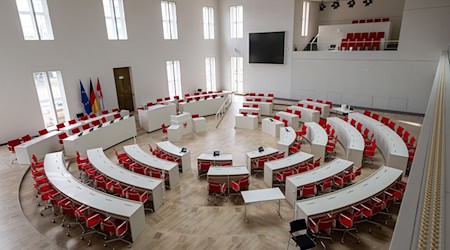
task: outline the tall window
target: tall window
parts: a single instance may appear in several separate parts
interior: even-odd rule
[[[243,93],[243,57],[231,57],[231,77],[232,91]]]
[[[42,115],[46,128],[54,126],[59,123],[65,122],[69,115],[62,77],[61,71],[49,71],[47,72],[36,72],[33,74],[38,97],[41,109]]]
[[[108,38],[110,40],[128,40],[127,34],[124,9],[123,0],[103,0],[104,11],[107,30]]]
[[[180,73],[180,61],[176,60],[177,61],[166,61],[166,65],[168,82],[169,96],[176,96],[176,95],[180,96],[182,95],[182,91]]]
[[[25,40],[54,40],[53,32],[47,4],[47,0],[16,0],[17,7]]]
[[[215,91],[217,90],[216,83],[215,61],[215,59],[214,57],[210,57],[205,59],[205,63],[206,79],[206,85],[207,91]]]
[[[177,28],[176,6],[175,2],[161,1],[162,18],[163,28],[164,38],[165,40],[178,39]]]
[[[204,39],[214,39],[214,11],[213,7],[203,7],[203,19],[204,35]]]
[[[231,38],[243,38],[243,6],[231,6],[230,9],[230,26]]]
[[[302,19],[302,23],[301,36],[308,36],[309,22],[309,17],[310,9],[309,11],[310,6],[310,2],[308,1],[303,1],[303,6]]]

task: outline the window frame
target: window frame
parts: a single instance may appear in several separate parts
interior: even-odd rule
[[[16,0],[16,4],[19,17],[23,34],[24,40],[54,40],[54,36],[53,31],[47,0]],[[28,17],[31,22],[31,26],[26,24],[25,17]],[[28,10],[21,9],[22,4],[26,4]],[[28,34],[27,28],[32,28],[32,35]],[[42,9],[40,10],[36,10],[38,6]],[[43,18],[37,18],[41,16]],[[40,3],[40,5],[37,4]]]
[[[205,63],[206,83],[206,87],[207,91],[217,91],[216,71],[215,58],[216,57],[209,57],[205,58]]]
[[[243,57],[239,56],[234,56],[232,57],[231,58],[231,67],[230,65],[231,73],[231,85],[232,91],[240,93],[244,92],[243,91],[243,70],[244,72],[243,65]]]
[[[108,40],[128,40],[128,37],[125,16],[125,10],[123,0],[102,0],[104,13],[105,22],[107,33]],[[108,5],[105,4],[108,3]]]
[[[180,61],[178,60],[169,60],[171,61],[166,61],[166,65],[167,79],[169,96],[171,97],[176,96],[182,96],[181,72],[180,65]]]
[[[243,38],[243,7],[242,5],[238,5],[236,6],[230,6],[230,12],[229,10],[230,18],[230,35],[231,39],[238,39]]]
[[[163,36],[164,40],[177,40],[178,38],[177,17],[176,7],[176,3],[172,1],[161,1],[161,10],[163,30]]]
[[[308,1],[303,1],[302,18],[301,36],[304,37],[308,36],[309,32],[309,22],[310,6],[310,2]]]
[[[207,40],[211,40],[215,39],[215,27],[214,12],[214,8],[210,6],[204,6],[203,9],[203,19],[204,39]]]

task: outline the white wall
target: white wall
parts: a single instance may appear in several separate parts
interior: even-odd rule
[[[82,80],[86,87],[90,77],[100,77],[106,106],[109,109],[117,106],[117,101],[113,73],[113,67],[131,67],[132,80],[136,105],[140,105],[157,98],[168,95],[165,60],[179,59],[181,63],[181,77],[184,92],[191,92],[198,88],[206,89],[204,63],[205,57],[216,56],[218,86],[220,86],[220,61],[217,0],[194,0],[188,1],[176,0],[177,6],[179,39],[174,41],[165,41],[162,37],[161,9],[159,0],[142,0],[124,1],[128,35],[128,41],[108,41],[103,13],[102,1],[82,0],[72,1],[48,0],[49,9],[55,38],[55,41],[24,41],[14,0],[0,1],[0,76],[0,106],[1,104],[0,117],[5,117],[0,124],[0,143],[27,133],[36,134],[44,125],[32,76],[33,72],[44,70],[61,70],[70,113],[72,117],[82,111],[78,79]],[[216,40],[203,40],[202,6],[214,6],[216,11]]]
[[[273,93],[277,96],[289,96],[291,77],[291,52],[293,49],[293,30],[294,0],[279,0],[275,1],[271,0],[220,0],[219,2],[221,13],[221,35],[222,79],[224,89],[231,89],[230,68],[230,57],[235,56],[244,56],[244,92],[254,92]],[[285,64],[281,65],[269,64],[248,64],[248,34],[255,32],[270,32],[272,31],[286,31],[286,39]],[[243,5],[244,13],[244,39],[230,39],[229,11],[229,7],[234,5]]]
[[[347,1],[340,1],[341,6],[336,9],[331,8],[331,2],[325,3],[327,6],[324,11],[320,11],[318,15],[319,25],[338,24],[343,24],[350,23],[354,20],[380,18],[389,17],[392,23],[392,28],[391,39],[395,40],[399,38],[400,29],[402,21],[402,17],[405,0],[374,0],[372,4],[366,7],[361,1],[356,1],[356,5],[352,8],[348,8]]]
[[[450,38],[450,31],[447,26],[450,21],[450,1],[436,1],[426,4],[421,1],[408,0],[405,5],[398,51],[337,52],[294,52],[292,74],[292,85],[291,90],[293,98],[307,97],[328,98],[335,102],[368,107],[404,111],[419,113],[424,113],[428,99],[440,52],[449,48]],[[422,6],[430,6],[434,4],[438,6],[434,8]],[[421,5],[410,3],[415,1]]]

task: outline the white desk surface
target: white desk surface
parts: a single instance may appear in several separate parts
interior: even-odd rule
[[[336,112],[334,113],[348,114],[352,113],[355,111],[348,109],[344,109],[341,107],[335,107],[330,110]]]
[[[160,142],[156,143],[157,146],[164,151],[177,156],[181,157],[185,155],[190,153],[190,152],[187,148],[186,152],[183,153],[181,152],[182,148],[175,145],[169,141],[162,141],[164,142]]]
[[[335,117],[331,117],[327,118],[328,122],[338,133],[341,132],[338,139],[342,142],[343,136],[346,137],[346,142],[347,142],[344,146],[346,150],[348,149],[352,149],[356,150],[363,151],[365,147],[365,142],[363,137],[359,131],[349,123],[339,118]]]
[[[352,170],[353,162],[338,158],[337,158],[332,161],[322,166],[306,172],[291,176],[287,177],[286,182],[292,183],[297,187],[303,186],[312,183],[316,183],[343,172],[348,169]]]
[[[315,102],[313,101],[302,100],[298,102],[303,104],[310,105],[317,107],[321,107],[322,109],[327,107],[329,108],[330,106],[328,104]]]
[[[281,127],[280,130],[280,138],[278,142],[278,144],[289,146],[290,145],[296,140],[296,135],[295,130],[291,127]]]
[[[246,153],[247,157],[251,159],[253,158],[257,158],[267,156],[273,154],[278,153],[278,150],[271,147],[264,147],[264,151],[260,152],[258,150],[249,152]]]
[[[60,131],[51,131],[44,135],[40,136],[34,138],[29,141],[21,143],[20,145],[16,146],[16,148],[26,148],[30,146],[45,140],[54,136],[56,136],[64,132]]]
[[[241,194],[243,198],[245,204],[253,203],[270,201],[279,200],[285,199],[285,197],[279,188],[269,188],[267,189],[262,189],[245,191],[241,191]]]
[[[166,108],[172,105],[176,105],[172,103],[169,103],[165,105],[161,104],[156,104],[152,106],[147,107],[145,110],[148,111],[152,111],[157,110],[162,108]]]
[[[334,192],[296,202],[297,213],[300,212],[307,216],[318,214],[323,214],[334,210],[338,210],[358,203],[376,195],[381,192],[394,183],[402,176],[403,171],[390,167],[384,166],[370,176],[363,180],[346,188],[338,190]]]
[[[232,154],[226,153],[220,153],[220,155],[218,156],[213,156],[213,153],[201,153],[197,158],[197,160],[217,161],[231,161],[232,159]]]
[[[292,118],[296,118],[296,117],[298,118],[299,116],[295,114],[284,111],[280,111],[275,114],[279,116],[284,116]]]
[[[306,161],[313,159],[314,155],[304,152],[300,151],[296,153],[281,159],[272,161],[265,162],[265,166],[266,166],[273,171],[276,170],[292,166],[296,164],[299,164]]]
[[[319,115],[320,117],[320,112],[316,110],[307,108],[305,107],[291,105],[291,106],[288,107],[288,109],[295,110],[293,111],[297,110],[301,111],[302,115],[302,117],[304,113],[313,114]]]
[[[243,175],[248,175],[250,174],[247,168],[248,167],[240,166],[229,166],[217,167],[211,166],[208,171],[207,176],[224,176]]]
[[[100,125],[93,127],[90,128],[92,129],[86,130],[81,132],[70,136],[63,140],[72,141],[73,141],[82,136],[84,136],[99,129],[107,127],[111,125],[119,122],[123,120],[130,119],[134,119],[134,117],[126,116],[122,118],[124,119],[115,119],[111,121],[101,124],[101,128]],[[92,130],[92,131],[89,130],[93,129]]]
[[[178,168],[178,165],[176,163],[158,158],[142,150],[138,145],[135,144],[133,145],[124,146],[124,150],[127,155],[131,158],[140,163],[146,166],[148,166],[160,169],[165,171],[169,171],[173,169],[174,168]]]
[[[98,170],[105,175],[115,180],[126,184],[132,186],[145,190],[154,190],[158,185],[162,185],[162,181],[159,179],[151,178],[151,177],[135,173],[131,171],[125,169],[117,165],[113,162],[106,156],[101,148],[97,148],[95,149],[91,149],[87,151],[87,156],[91,164]]]
[[[362,123],[364,127],[368,127],[371,132],[374,133],[377,140],[377,144],[383,153],[385,158],[387,158],[389,153],[393,155],[397,155],[399,156],[408,158],[408,150],[405,143],[401,137],[397,133],[387,126],[376,120],[370,117],[364,115],[360,113],[352,113],[348,115],[350,119],[354,119]]]
[[[44,163],[44,169],[47,177],[51,184],[59,191],[71,199],[101,211],[128,218],[130,217],[142,207],[142,203],[136,202],[110,195],[92,188],[83,184],[67,170],[63,158],[62,152],[47,154]]]
[[[328,141],[328,135],[323,127],[321,127],[318,123],[314,122],[306,122],[305,124],[308,128],[308,134],[307,136],[311,143],[312,144],[324,146],[326,146]]]
[[[284,125],[284,123],[282,121],[276,120],[272,118],[268,117],[265,118],[261,121],[267,121],[271,123]]]

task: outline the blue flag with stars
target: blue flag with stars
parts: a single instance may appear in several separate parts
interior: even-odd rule
[[[85,110],[86,114],[90,114],[92,111],[91,105],[88,97],[86,93],[82,83],[80,79],[81,100]]]

